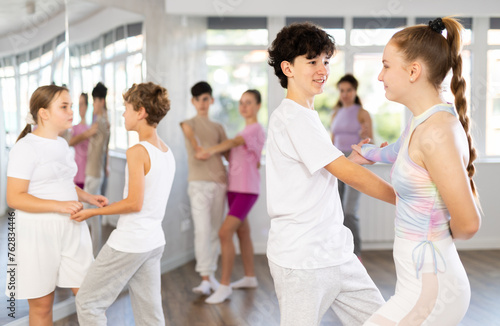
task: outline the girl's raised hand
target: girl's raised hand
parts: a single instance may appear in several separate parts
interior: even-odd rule
[[[81,202],[77,201],[59,201],[57,202],[56,211],[57,213],[68,214],[74,214],[82,210],[83,209],[83,205]]]
[[[370,142],[370,138],[366,138],[361,141],[357,144],[351,146],[352,150],[351,154],[349,155],[348,159],[355,163],[362,165],[369,164],[369,165],[374,164],[374,162],[369,160],[368,160],[361,155],[361,146]]]

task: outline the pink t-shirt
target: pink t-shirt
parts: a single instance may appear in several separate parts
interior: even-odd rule
[[[229,178],[228,191],[253,194],[259,194],[260,190],[260,175],[258,167],[258,163],[260,162],[261,154],[265,140],[265,133],[263,127],[258,123],[254,123],[246,126],[237,136],[241,136],[245,139],[245,144],[240,146],[235,147],[231,150],[229,160]]]
[[[88,148],[89,140],[87,139],[74,146],[75,152],[75,161],[77,165],[78,169],[77,173],[74,179],[74,183],[85,183],[85,174]],[[73,137],[80,134],[84,132],[90,128],[90,126],[82,124],[79,124],[72,127],[72,135]]]

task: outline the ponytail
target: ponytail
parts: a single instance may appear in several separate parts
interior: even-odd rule
[[[461,33],[463,29],[462,25],[456,20],[450,17],[446,17],[442,19],[447,31],[447,38],[446,38],[450,51],[451,67],[453,74],[450,86],[452,92],[455,98],[455,106],[458,114],[459,120],[463,127],[467,137],[469,148],[469,161],[467,167],[467,171],[471,187],[473,194],[477,197],[476,187],[473,178],[475,171],[475,167],[473,163],[477,156],[476,150],[473,146],[472,138],[470,132],[470,120],[467,114],[467,101],[465,95],[466,83],[462,75],[462,63],[461,50],[462,48]]]
[[[16,141],[17,142],[21,139],[25,137],[27,134],[32,132],[32,129],[31,124],[26,124],[26,126],[23,130],[18,137]]]

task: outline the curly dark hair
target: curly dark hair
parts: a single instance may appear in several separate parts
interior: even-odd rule
[[[268,50],[269,54],[268,64],[273,67],[276,75],[279,79],[282,87],[287,89],[288,83],[287,78],[281,68],[281,62],[287,61],[293,64],[295,58],[302,55],[306,55],[309,60],[325,52],[328,56],[332,56],[335,51],[335,40],[328,34],[318,26],[309,22],[303,23],[294,23],[283,28],[277,35]]]
[[[123,94],[123,100],[133,105],[134,111],[138,111],[141,107],[144,107],[148,115],[146,118],[148,125],[156,126],[167,113],[170,109],[170,101],[168,97],[168,91],[163,87],[151,82],[146,83],[133,84],[132,87]]]

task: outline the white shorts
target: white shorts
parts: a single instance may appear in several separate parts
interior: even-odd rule
[[[92,245],[88,227],[85,222],[78,222],[70,220],[68,214],[46,213],[28,213],[17,210],[15,217],[16,237],[14,242],[16,247],[15,254],[15,264],[9,260],[6,294],[10,297],[13,291],[16,299],[30,299],[42,297],[54,291],[56,286],[63,288],[79,288],[93,260]]]
[[[424,243],[417,241],[407,240],[396,236],[393,252],[397,276],[395,295],[371,317],[365,326],[380,325],[421,325],[425,326],[438,325],[458,325],[468,309],[471,294],[469,282],[465,271],[451,237],[436,241]],[[417,276],[417,270],[418,266],[420,269]]]

